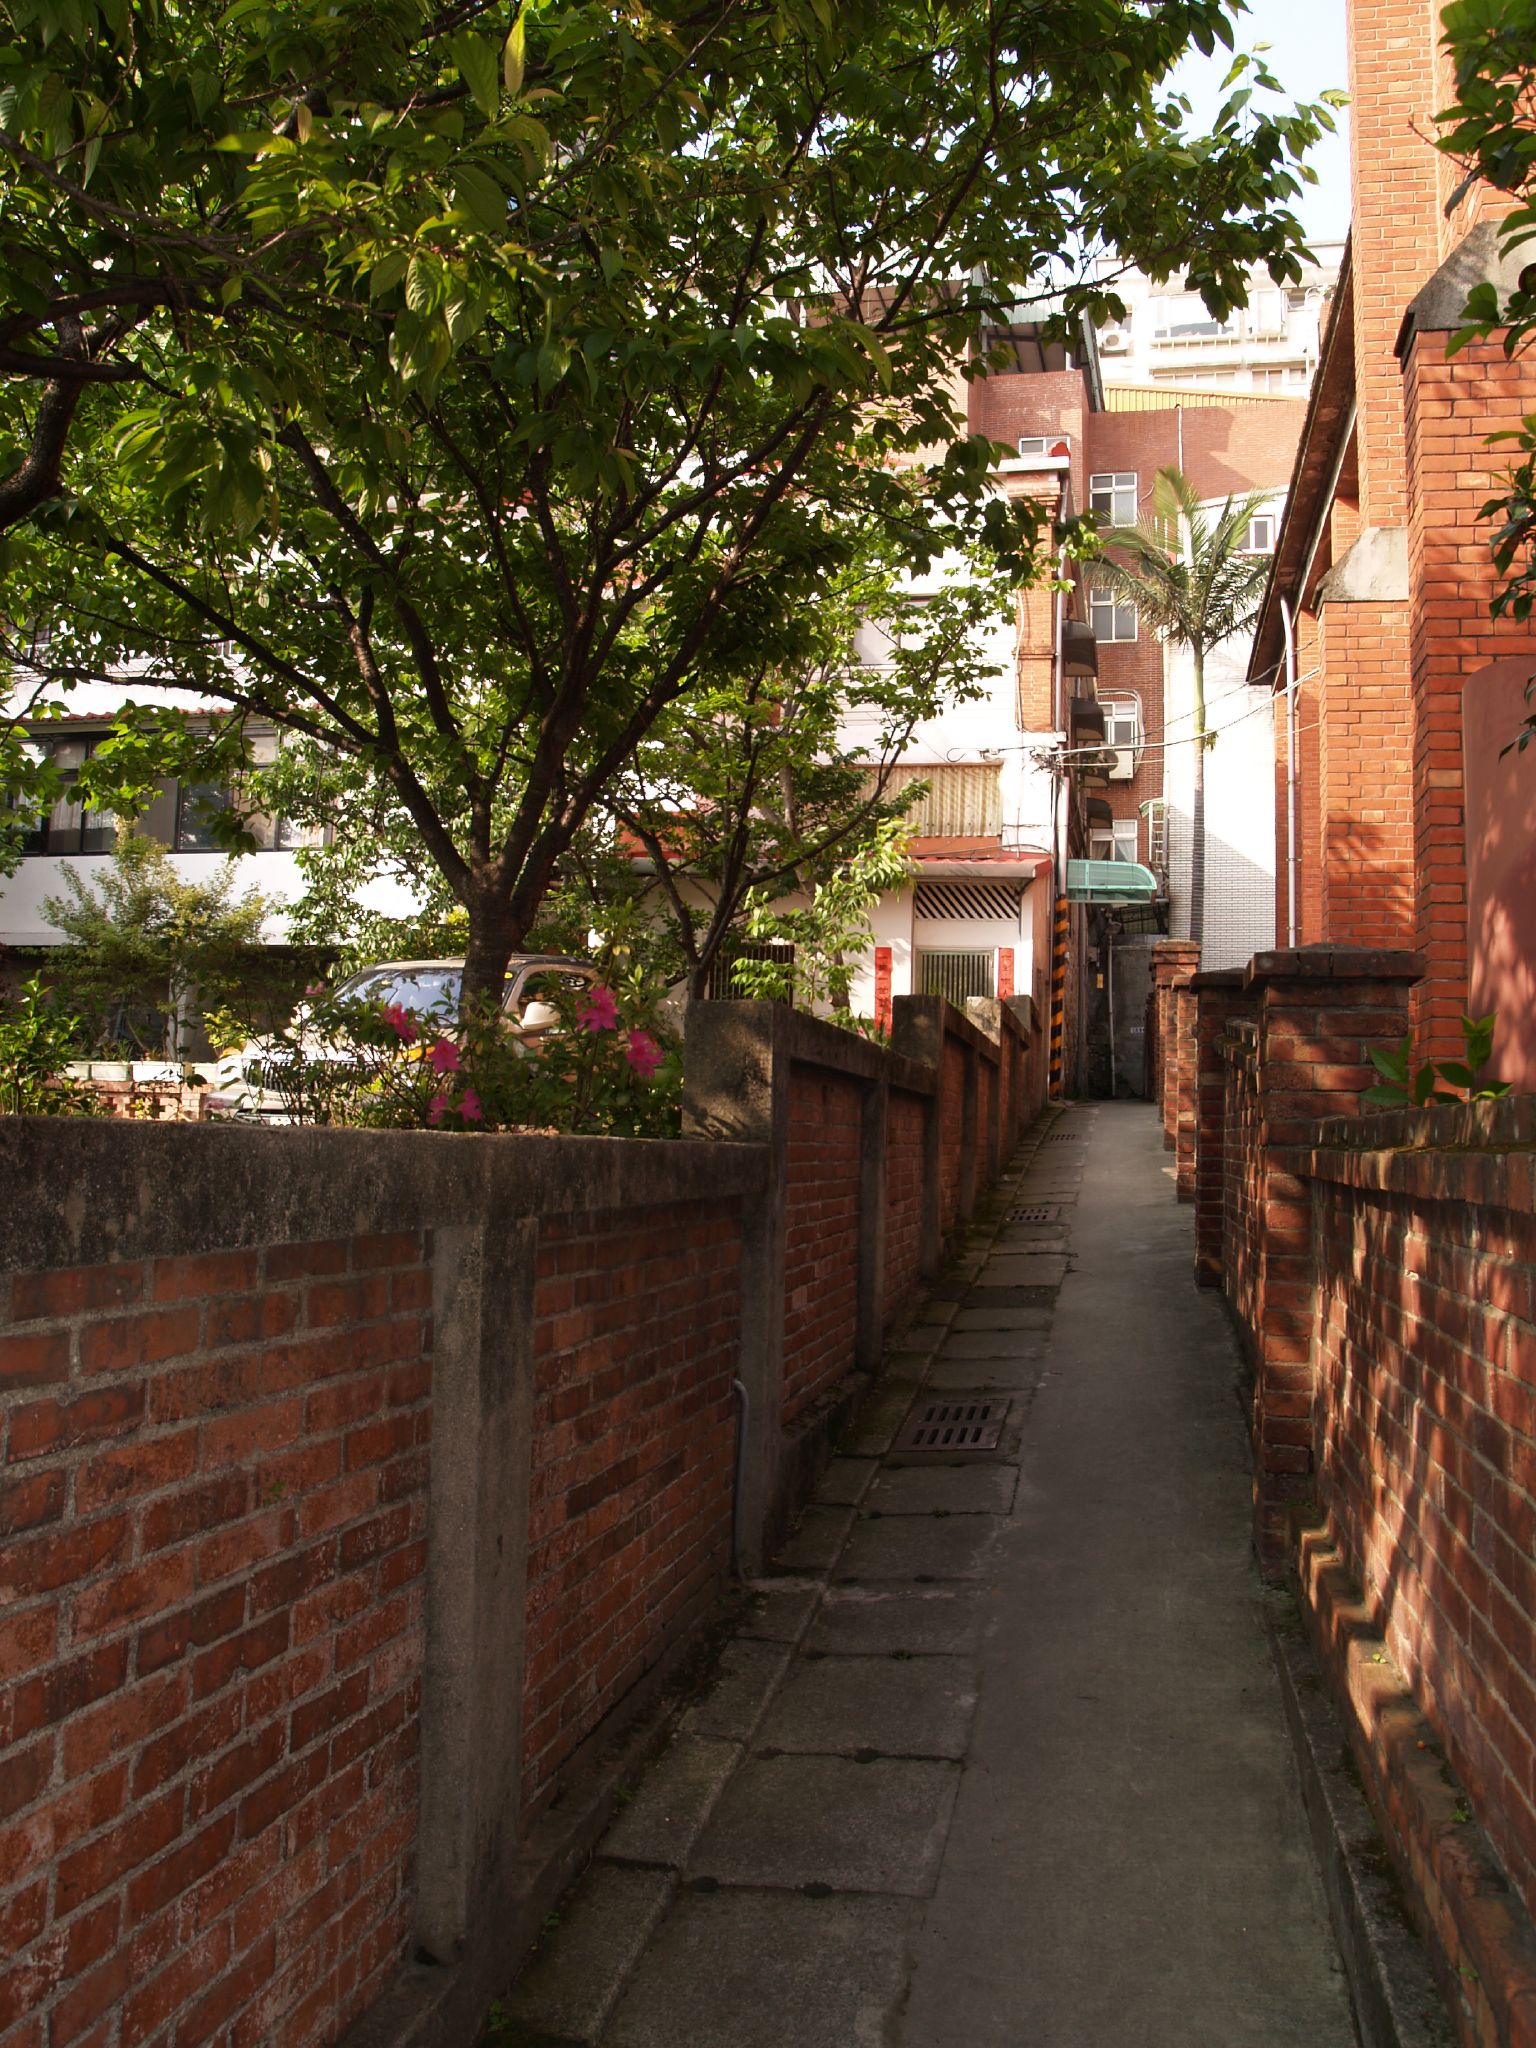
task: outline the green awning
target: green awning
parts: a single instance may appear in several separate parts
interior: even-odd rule
[[[1151,870],[1138,864],[1120,860],[1068,860],[1066,895],[1069,901],[1097,904],[1143,903],[1155,900],[1158,893],[1157,879]]]

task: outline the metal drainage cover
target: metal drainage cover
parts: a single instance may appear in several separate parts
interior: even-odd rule
[[[1080,1134],[1070,1130],[1054,1131],[1048,1134],[1044,1142],[1075,1142],[1079,1140]]]
[[[1011,1223],[1038,1224],[1048,1224],[1060,1221],[1061,1205],[1053,1203],[1019,1205],[1007,1211],[1007,1221]]]
[[[894,1448],[901,1452],[950,1453],[996,1449],[1010,1404],[1007,1400],[961,1400],[929,1402],[914,1413]]]

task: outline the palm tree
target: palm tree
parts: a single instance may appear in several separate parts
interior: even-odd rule
[[[1219,512],[1208,511],[1191,481],[1172,465],[1156,473],[1151,513],[1134,526],[1114,528],[1103,537],[1115,554],[1104,558],[1094,570],[1100,585],[1137,607],[1139,615],[1162,641],[1189,648],[1194,662],[1194,779],[1189,936],[1198,943],[1202,940],[1205,869],[1205,756],[1212,739],[1206,725],[1205,662],[1208,652],[1254,624],[1270,569],[1269,557],[1244,552],[1251,521],[1267,506],[1273,493],[1258,492],[1226,500]]]

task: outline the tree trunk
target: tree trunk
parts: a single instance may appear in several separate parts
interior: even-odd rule
[[[487,896],[477,896],[469,907],[469,926],[461,988],[460,1019],[465,1022],[476,1009],[499,1007],[503,996],[509,960],[521,936],[513,928],[504,904]]]
[[[1206,839],[1205,820],[1205,761],[1207,742],[1203,650],[1197,647],[1193,651],[1194,679],[1194,775],[1192,816],[1190,902],[1190,939],[1197,944],[1203,944]]]

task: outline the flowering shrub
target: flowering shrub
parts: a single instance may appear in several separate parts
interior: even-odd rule
[[[261,1041],[257,1058],[247,1069],[250,1084],[277,1094],[292,1121],[456,1130],[530,1130],[642,1136],[675,1136],[679,1119],[682,1059],[661,1035],[652,1006],[635,993],[599,984],[542,999],[552,1004],[552,1022],[522,1034],[497,1010],[468,1023],[415,1014],[395,1004],[384,1008],[317,998],[298,1014],[292,1027]]]

